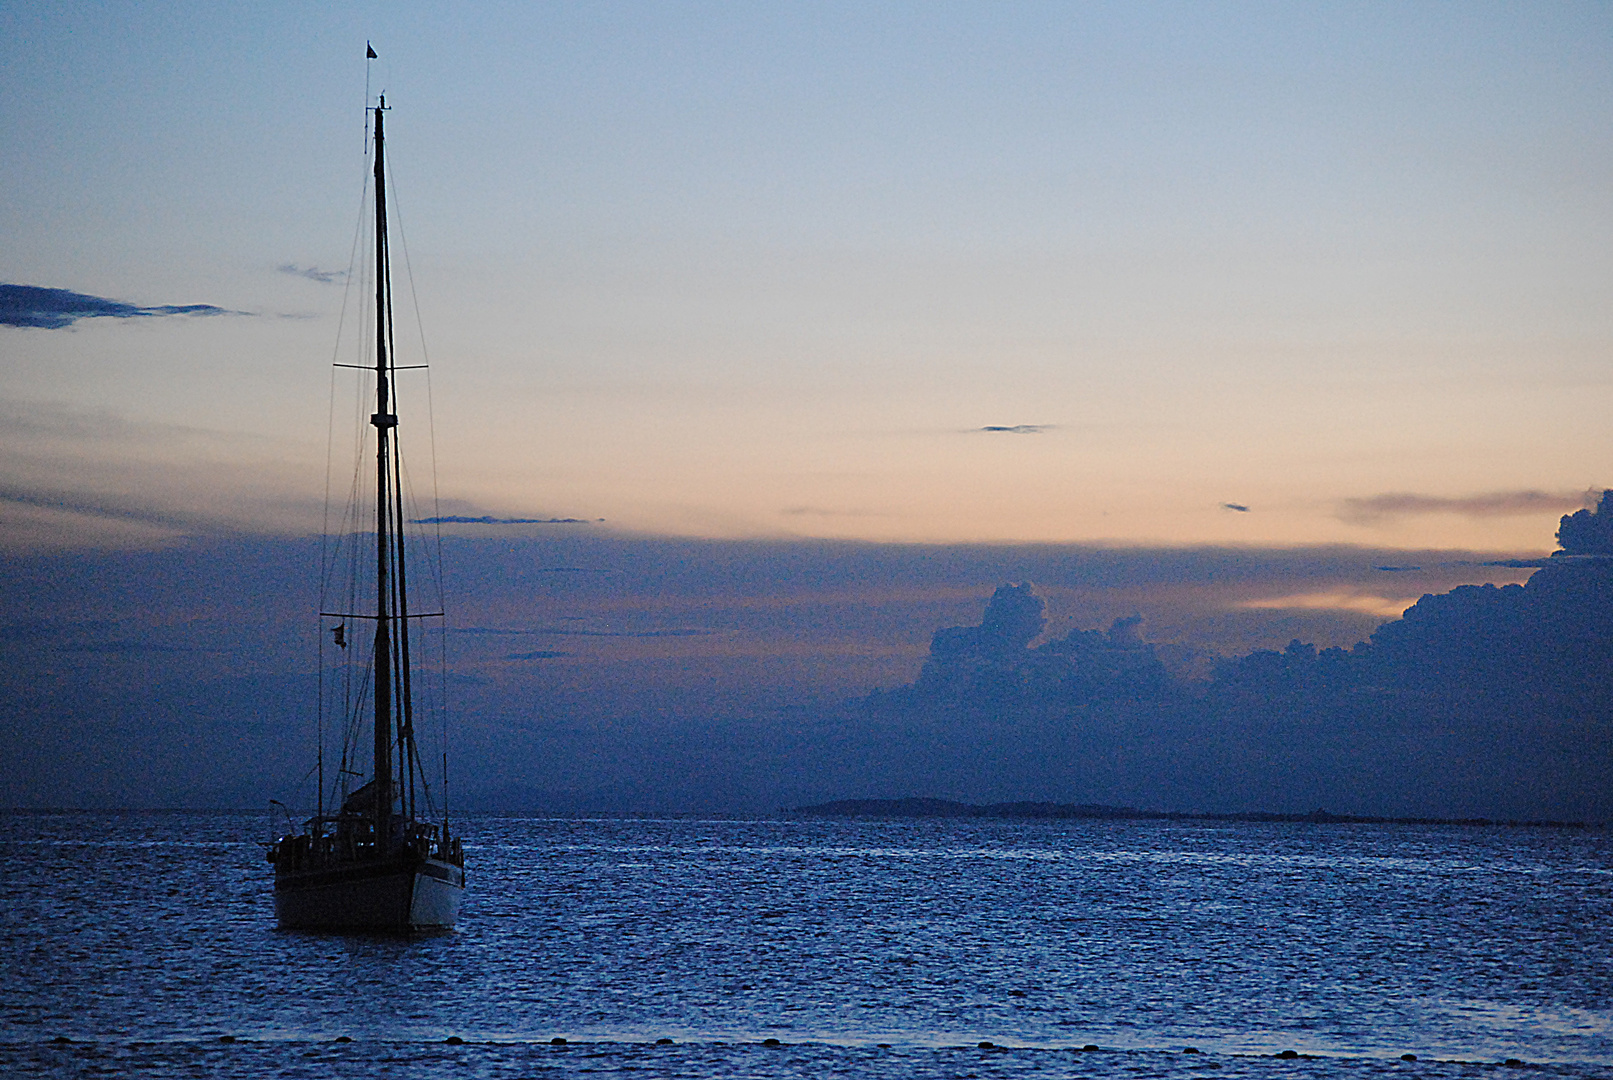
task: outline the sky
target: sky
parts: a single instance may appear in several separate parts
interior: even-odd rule
[[[363,376],[332,366],[366,357],[368,104],[385,93],[400,357],[399,414],[414,516],[446,521],[450,683],[483,783],[601,792],[599,805],[766,805],[785,796],[981,795],[977,787],[888,790],[804,779],[778,716],[914,682],[937,628],[973,624],[998,585],[1034,581],[1055,635],[1133,615],[1183,670],[1292,640],[1349,648],[1428,593],[1530,577],[1498,562],[1548,554],[1560,516],[1590,505],[1612,477],[1613,321],[1613,9],[1604,4],[1098,3],[45,4],[17,0],[0,12],[0,603],[0,738],[16,769],[0,805],[206,805],[275,790],[296,762],[243,777],[235,717],[270,757],[306,715],[318,660],[318,535],[339,524],[369,406]],[[716,746],[729,764],[702,791],[667,784],[665,761],[700,762]],[[113,711],[118,751],[67,747],[62,737]],[[799,783],[765,780],[788,759]]]
[[[432,373],[402,388],[416,418],[429,405],[441,505],[462,516],[603,518],[613,530],[698,537],[810,537],[888,541],[1381,546],[1545,551],[1555,519],[1608,481],[1606,286],[1613,257],[1613,12],[1599,4],[656,4],[430,5],[17,4],[0,11],[0,183],[0,279],[148,307],[203,304],[240,314],[84,318],[58,329],[0,327],[0,483],[12,494],[0,541],[32,549],[211,527],[294,534],[319,528],[333,359],[352,344],[362,297],[346,295],[366,179],[365,92],[387,92],[393,181],[407,250],[402,337],[425,343]]]

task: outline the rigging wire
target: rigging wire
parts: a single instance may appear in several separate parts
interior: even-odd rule
[[[368,547],[358,542],[363,529],[359,521],[366,516],[365,464],[372,428],[367,422],[367,402],[374,400],[373,364],[376,340],[366,332],[358,334],[357,392],[352,400],[351,430],[352,468],[341,534],[349,539],[346,562],[346,612],[360,610],[360,582],[370,580],[363,572]],[[375,657],[372,649],[361,665],[357,648],[348,660],[344,690],[345,727],[343,749],[344,763],[349,763],[358,752]],[[372,269],[367,259],[359,261],[360,325],[368,326],[372,316]],[[364,211],[373,197],[372,169],[365,169],[365,201],[361,208],[361,247],[366,247],[373,236],[371,214]],[[363,775],[345,766],[341,781],[342,801],[346,800],[351,790],[348,777]]]
[[[408,513],[403,516],[418,520],[421,515],[420,504],[407,458],[400,453],[399,462],[401,469],[399,485],[399,501],[408,508]],[[412,762],[419,770],[419,778],[424,790],[424,797],[431,816],[436,816],[435,804],[432,800],[430,786],[418,745],[414,745],[412,751]],[[446,703],[443,697],[434,697],[425,694],[424,710],[446,722]],[[444,662],[440,670],[441,680],[446,685],[446,659],[444,650],[443,657]],[[439,586],[435,599],[441,612],[442,591]],[[426,651],[424,644],[416,646],[422,654]],[[417,548],[422,544],[417,537],[414,542]],[[421,685],[422,692],[427,686]]]
[[[370,184],[367,175],[361,186],[358,217],[350,250],[331,361],[328,398],[327,441],[324,500],[322,514],[320,558],[320,608],[324,611],[330,592],[332,570],[341,553],[341,540],[332,541],[330,525],[335,433],[337,364],[341,356],[359,249],[364,231],[365,207]],[[316,816],[323,818],[325,793],[324,776],[326,697],[326,668],[323,617],[321,617],[319,631],[316,725],[316,769],[319,775],[316,792]],[[366,68],[366,101],[369,74],[367,61]]]
[[[426,381],[426,408],[431,476],[432,521],[434,542],[429,550],[427,563],[437,592],[437,607],[445,613],[438,626],[439,662],[437,666],[440,684],[437,710],[441,725],[443,816],[447,816],[447,770],[446,757],[449,719],[447,677],[447,616],[441,509],[432,372],[415,277],[412,271],[400,191],[389,160],[386,166],[392,193],[392,205],[397,224],[397,233],[404,260],[405,277],[408,283]]]
[[[369,310],[367,287],[370,281],[367,263],[358,256],[370,234],[368,208],[371,196],[371,170],[365,168],[347,273],[335,352],[332,363],[327,445],[326,495],[322,539],[321,610],[337,609],[348,612],[357,610],[357,586],[361,555],[356,539],[358,517],[362,510],[362,463],[367,427],[362,420],[366,391],[373,388],[367,372],[360,370],[350,437],[352,468],[338,528],[332,531],[331,522],[337,394],[336,374],[353,305],[353,289],[357,287],[359,325],[365,325]],[[351,756],[357,745],[357,715],[363,704],[354,700],[355,676],[368,677],[357,670],[359,649],[343,650],[340,685],[341,743],[340,766],[332,784],[332,799],[338,809],[348,796]],[[372,344],[366,334],[356,335],[359,364],[374,354]],[[339,581],[345,585],[335,605],[329,603]],[[327,706],[322,686],[320,707],[322,716]],[[370,144],[366,139],[365,161],[370,159]],[[368,137],[369,113],[366,109],[365,130]],[[336,712],[336,701],[330,701],[330,712]],[[325,644],[321,630],[321,659]],[[321,664],[321,683],[325,674]]]

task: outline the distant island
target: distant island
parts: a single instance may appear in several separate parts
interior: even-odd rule
[[[1561,828],[1589,828],[1589,823],[1572,821],[1502,820],[1479,818],[1386,817],[1336,814],[1320,809],[1304,813],[1249,812],[1229,813],[1162,811],[1094,804],[1063,804],[1047,802],[1008,802],[979,805],[934,798],[913,797],[896,799],[851,799],[795,808],[789,813],[809,817],[1058,819],[1115,820],[1222,821],[1265,823],[1444,825]]]

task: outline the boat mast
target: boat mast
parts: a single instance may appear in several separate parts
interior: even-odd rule
[[[390,290],[385,199],[383,120],[385,108],[383,95],[374,109],[374,178],[376,286],[376,373],[377,407],[370,420],[377,432],[377,471],[376,508],[377,558],[376,626],[373,659],[374,683],[374,764],[376,845],[379,851],[389,849],[393,795],[391,752],[392,730],[392,647],[388,610],[392,587],[390,561],[391,488],[389,463],[392,431],[398,422],[390,404],[391,334]]]

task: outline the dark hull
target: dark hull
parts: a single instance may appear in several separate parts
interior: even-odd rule
[[[354,862],[277,873],[275,883],[276,911],[280,928],[298,930],[393,932],[449,928],[455,924],[464,884],[464,869],[441,860],[409,854],[385,859]]]

